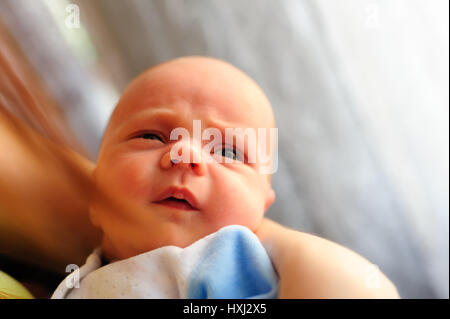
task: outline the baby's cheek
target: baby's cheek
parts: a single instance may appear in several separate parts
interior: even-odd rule
[[[215,206],[214,213],[214,218],[222,224],[237,224],[245,226],[251,229],[255,229],[263,217],[264,209],[264,200],[261,194],[260,187],[257,182],[248,176],[236,175],[229,173],[226,177],[221,176],[219,186],[214,186],[215,193],[214,200]]]
[[[149,190],[148,191],[152,165],[146,157],[142,156],[130,156],[122,155],[122,156],[114,158],[114,160],[109,161],[103,169],[103,176],[107,184],[106,186],[114,188],[119,193],[116,195],[122,195],[131,198],[139,198],[144,196],[148,196]]]

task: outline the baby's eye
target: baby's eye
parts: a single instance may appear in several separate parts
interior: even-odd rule
[[[243,157],[235,148],[227,147],[222,147],[214,151],[214,154],[225,157],[227,157],[233,160],[239,161],[243,161]]]
[[[228,157],[233,159],[234,160],[238,159],[237,158],[236,151],[232,149],[228,148],[224,149],[222,149],[221,155],[225,157]]]
[[[163,139],[161,137],[154,133],[142,133],[144,134],[137,135],[136,138],[148,139],[153,140],[158,140],[162,142],[163,142]]]

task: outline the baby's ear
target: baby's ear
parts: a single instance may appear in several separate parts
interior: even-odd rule
[[[266,199],[264,209],[265,213],[267,210],[272,204],[275,200],[276,197],[275,192],[272,188],[270,185],[267,191]]]

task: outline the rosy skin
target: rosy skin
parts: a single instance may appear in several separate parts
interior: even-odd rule
[[[367,270],[373,269],[371,263],[351,250],[319,237],[289,229],[264,218],[264,213],[275,199],[275,194],[271,187],[270,176],[259,174],[260,163],[210,163],[202,162],[191,165],[187,163],[172,165],[169,154],[171,147],[178,141],[169,141],[170,130],[177,127],[185,127],[193,137],[192,124],[194,119],[202,121],[202,130],[208,127],[274,127],[274,120],[270,104],[258,86],[244,74],[228,64],[217,60],[204,58],[181,58],[159,66],[144,73],[131,83],[122,96],[106,130],[94,176],[98,189],[109,198],[93,197],[90,208],[92,222],[103,230],[102,246],[105,257],[110,261],[126,258],[167,245],[184,247],[226,225],[239,224],[248,227],[256,234],[268,252],[280,279],[279,298],[398,298],[398,292],[390,280],[380,271],[376,288],[367,286]],[[185,205],[178,209],[157,202],[161,194],[170,186],[185,187],[195,196],[197,209]],[[190,150],[193,154],[203,152],[201,147],[193,146]],[[160,117],[163,110],[170,113]],[[155,110],[159,112],[157,122]],[[218,121],[229,124],[218,125]]]
[[[243,73],[227,63],[213,59],[192,57],[179,59],[163,64],[144,73],[131,83],[122,96],[106,130],[94,176],[98,187],[132,202],[140,209],[131,209],[114,213],[103,207],[94,198],[91,208],[91,218],[94,224],[102,229],[104,233],[102,247],[106,258],[110,260],[123,259],[160,247],[170,245],[185,247],[199,239],[227,225],[238,224],[255,231],[262,221],[265,212],[276,198],[267,176],[259,172],[260,163],[239,162],[229,163],[206,162],[203,156],[202,161],[193,165],[187,163],[171,164],[170,151],[177,141],[169,139],[171,130],[178,127],[185,127],[193,138],[193,120],[201,120],[202,132],[206,127],[226,128],[274,128],[274,120],[269,102],[257,85]],[[162,192],[171,186],[187,188],[196,199],[197,209],[170,207],[157,202]],[[200,154],[203,148],[199,145],[190,145],[189,151]]]

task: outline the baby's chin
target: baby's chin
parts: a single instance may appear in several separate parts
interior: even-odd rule
[[[175,246],[181,248],[185,248],[193,244],[199,240],[215,232],[224,227],[232,225],[240,225],[248,228],[253,231],[250,227],[237,222],[231,222],[221,225],[217,225],[213,227],[209,227],[202,229],[197,229],[194,231],[185,225],[185,229],[178,227],[167,228],[157,236],[152,236],[149,241],[149,237],[148,234],[139,239],[136,237],[133,239],[135,243],[129,242],[123,245],[113,245],[105,236],[102,242],[102,253],[105,260],[112,262],[129,258],[163,247],[170,246]]]
[[[186,232],[182,234],[178,233],[176,236],[170,237],[166,235],[164,236],[153,236],[150,241],[148,240],[141,240],[134,243],[129,242],[123,245],[113,245],[109,239],[105,237],[102,242],[102,257],[109,262],[112,262],[129,258],[163,247],[170,246],[174,246],[182,248],[186,248],[187,247],[204,237],[214,232],[214,230],[212,230],[203,234],[194,234]]]

